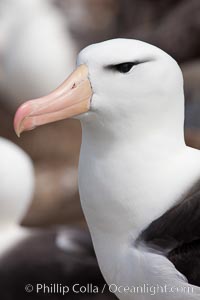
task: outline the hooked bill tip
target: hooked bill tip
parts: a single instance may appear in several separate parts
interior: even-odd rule
[[[16,126],[16,124],[14,121],[14,129],[15,133],[19,139],[22,131],[20,128],[21,127]]]
[[[21,133],[24,131],[23,124],[24,120],[29,113],[30,109],[30,100],[29,102],[22,104],[17,110],[15,114],[14,121],[14,129],[17,136],[20,137]]]
[[[15,131],[16,134],[19,139],[20,137],[20,132]]]

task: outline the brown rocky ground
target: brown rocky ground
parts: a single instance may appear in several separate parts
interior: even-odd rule
[[[188,145],[198,149],[200,149],[200,83],[200,62],[199,60],[196,60],[182,64],[182,68],[184,79],[184,84],[186,103],[186,108],[185,113],[186,117],[185,124],[186,141]]]

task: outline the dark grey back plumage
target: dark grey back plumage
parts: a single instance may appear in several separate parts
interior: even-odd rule
[[[200,180],[179,200],[177,205],[173,207],[160,217],[152,222],[142,233],[137,240],[138,243],[142,242],[143,243],[154,251],[158,251],[167,256],[168,258],[182,274],[184,274],[190,283],[200,286]]]

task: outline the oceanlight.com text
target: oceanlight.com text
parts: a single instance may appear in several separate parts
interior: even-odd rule
[[[193,294],[194,292],[193,287],[189,286],[182,287],[163,285],[164,286],[158,285],[151,285],[147,283],[137,286],[132,285],[132,286],[112,284],[109,285],[105,284],[101,287],[94,285],[90,283],[86,285],[82,285],[78,283],[71,285],[65,285],[57,283],[54,283],[47,285],[43,283],[39,283],[35,285],[29,284],[25,285],[25,290],[27,293],[46,294],[59,294],[64,296],[69,293],[80,294],[99,294],[109,290],[112,293],[123,294],[148,294],[153,296],[157,294],[173,294],[177,293],[182,294]]]

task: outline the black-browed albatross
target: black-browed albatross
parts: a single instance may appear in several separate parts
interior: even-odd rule
[[[17,134],[34,128],[40,125],[74,116],[80,120],[82,125],[82,142],[79,166],[79,187],[82,206],[89,227],[100,268],[108,284],[116,286],[115,293],[120,300],[145,299],[170,300],[174,299],[189,300],[200,299],[200,272],[198,267],[200,252],[200,232],[199,228],[200,212],[200,194],[199,190],[200,174],[200,151],[185,146],[184,135],[184,101],[182,73],[175,60],[158,48],[140,41],[124,39],[115,39],[86,47],[79,55],[77,68],[65,82],[48,96],[26,102],[18,110],[15,117],[14,125]]]

